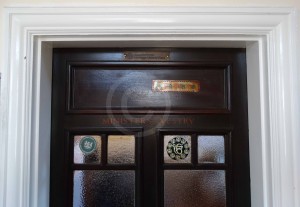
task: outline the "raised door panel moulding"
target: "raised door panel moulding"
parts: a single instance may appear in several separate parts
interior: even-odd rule
[[[299,50],[296,46],[297,42],[297,17],[296,10],[291,8],[214,8],[192,7],[98,7],[73,8],[61,7],[19,8],[5,8],[4,54],[2,67],[0,145],[0,184],[0,206],[12,207],[38,207],[49,206],[49,179],[50,169],[49,165],[51,74],[52,42],[119,41],[164,41],[171,40],[174,47],[176,41],[200,42],[201,41],[222,42],[244,41],[247,45],[249,108],[249,120],[252,202],[253,207],[300,207],[299,197],[300,191],[299,175],[299,151],[296,147],[299,142],[300,133],[299,129],[300,121],[299,73],[297,67]]]

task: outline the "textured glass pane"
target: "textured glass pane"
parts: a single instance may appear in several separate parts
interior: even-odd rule
[[[93,163],[97,164],[100,163],[101,159],[101,136],[93,135],[76,135],[78,136],[74,136],[74,163],[79,163],[77,164],[86,163],[92,164]]]
[[[224,143],[224,137],[222,136],[198,136],[198,162],[201,163],[223,163],[225,162]]]
[[[164,162],[167,163],[191,163],[191,136],[187,135],[167,135],[165,136],[164,137]]]
[[[73,207],[110,207],[130,207],[135,206],[135,171],[101,171],[85,170],[83,171],[74,171],[74,177],[73,200]]]
[[[201,207],[226,207],[226,198],[225,175],[225,171],[218,171],[206,170],[202,171],[198,170],[166,170],[164,173],[164,201],[165,207],[190,207],[194,206]]]
[[[111,135],[109,136],[108,137],[108,163],[111,164],[127,164],[134,163],[135,161],[135,136],[131,135]]]

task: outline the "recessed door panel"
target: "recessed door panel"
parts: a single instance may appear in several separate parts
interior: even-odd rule
[[[229,109],[228,101],[229,97],[228,88],[230,65],[224,65],[215,66],[211,65],[203,66],[199,62],[197,66],[167,66],[162,65],[148,66],[123,65],[115,66],[110,66],[108,62],[106,65],[92,65],[89,67],[78,66],[70,64],[70,106],[70,110],[79,112],[86,110],[104,110],[108,107],[113,110],[127,109],[146,110],[154,110],[162,109],[177,110],[181,109],[190,110],[223,110],[225,111]],[[90,63],[81,62],[85,65]]]

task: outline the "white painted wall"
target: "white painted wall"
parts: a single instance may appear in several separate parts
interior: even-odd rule
[[[170,6],[198,6],[229,7],[239,6],[252,7],[292,7],[297,8],[300,12],[300,0],[183,0],[120,0],[58,0],[0,0],[0,26],[1,30],[0,35],[0,57],[2,57],[3,51],[3,15],[3,8],[7,7],[16,6],[24,7],[33,6],[74,6],[79,7],[95,5],[98,6],[109,6],[113,5],[132,6]],[[299,29],[300,27],[300,16],[299,18]],[[2,68],[0,63],[0,73]],[[300,36],[299,41],[300,43]]]
[[[1,133],[0,140],[7,140],[1,145],[3,154],[7,151],[7,177],[0,174],[0,178],[7,179],[8,187],[6,191],[6,207],[27,206],[48,206],[44,205],[33,205],[42,197],[38,196],[41,191],[35,187],[41,185],[45,190],[45,184],[39,181],[40,171],[36,171],[43,156],[32,156],[29,152],[33,151],[39,155],[39,132],[45,132],[39,128],[41,123],[40,118],[44,116],[40,111],[45,104],[41,104],[38,87],[41,82],[45,88],[45,82],[38,78],[42,70],[41,66],[42,62],[49,66],[46,62],[39,59],[33,63],[31,57],[32,53],[26,53],[28,62],[25,67],[19,57],[25,54],[24,48],[34,46],[32,39],[24,40],[26,30],[22,30],[23,26],[28,26],[30,35],[36,34],[51,35],[57,29],[66,35],[79,34],[88,34],[87,28],[111,25],[112,35],[103,36],[101,40],[107,40],[113,36],[126,38],[119,34],[127,34],[135,39],[134,33],[142,26],[147,28],[151,34],[161,34],[160,29],[163,24],[167,28],[179,28],[179,31],[185,30],[189,34],[195,31],[205,31],[209,34],[220,34],[220,40],[229,40],[236,39],[248,41],[247,35],[252,34],[260,35],[265,34],[270,38],[259,38],[260,49],[268,49],[268,53],[258,52],[251,47],[247,46],[248,72],[259,72],[258,78],[248,74],[250,89],[261,87],[249,101],[255,102],[251,106],[261,103],[264,113],[250,112],[252,116],[256,115],[264,124],[254,127],[253,132],[258,133],[257,127],[263,129],[264,133],[259,140],[263,140],[264,156],[258,160],[265,160],[262,169],[268,169],[261,174],[265,181],[260,183],[268,184],[268,193],[272,189],[273,203],[253,205],[257,207],[265,206],[272,207],[300,207],[300,203],[293,205],[293,197],[297,197],[299,190],[293,193],[293,187],[298,186],[294,184],[299,171],[294,170],[293,165],[299,156],[299,152],[292,154],[299,145],[299,133],[298,129],[299,123],[299,98],[298,94],[299,82],[296,76],[299,72],[296,68],[294,55],[299,54],[294,46],[293,35],[295,26],[292,17],[280,14],[287,14],[284,9],[267,9],[261,13],[256,13],[260,9],[244,9],[238,8],[231,14],[230,9],[222,8],[210,14],[219,13],[223,15],[206,15],[207,9],[200,8],[201,12],[197,18],[187,14],[192,8],[188,8],[175,15],[173,9],[167,16],[168,24],[164,24],[165,14],[158,18],[162,22],[156,29],[151,23],[156,16],[149,12],[149,7],[141,8],[134,8],[138,15],[124,14],[121,22],[120,15],[110,15],[105,18],[101,15],[86,16],[82,15],[74,15],[78,9],[69,9],[69,17],[65,15],[63,19],[57,15],[57,8],[48,9],[55,19],[40,14],[41,9],[32,9],[32,13],[40,16],[19,15],[24,9],[14,9],[13,18],[13,29],[10,34],[12,44],[7,46],[7,51],[12,51],[10,55],[11,71],[5,70],[5,74],[10,74],[9,90],[3,102],[3,109],[9,106],[9,115],[2,117],[9,117],[9,133]],[[77,31],[64,31],[65,26],[76,24]],[[105,8],[98,11],[110,13],[116,9],[109,10]],[[167,33],[174,37],[174,30],[168,29]],[[187,35],[185,40],[194,40],[193,36]],[[210,40],[211,36],[203,36],[201,40]],[[31,33],[29,28],[38,28],[35,32]],[[256,135],[253,140],[255,148],[260,141],[255,142]],[[165,36],[158,36],[158,40],[165,40]],[[128,30],[117,30],[125,25]],[[32,195],[35,199],[29,200],[28,195]],[[128,11],[125,6],[120,13]],[[142,22],[136,20],[137,18],[146,19]],[[101,34],[107,30],[96,30]],[[143,37],[153,40],[151,35]],[[258,60],[254,60],[248,57],[258,57]],[[252,65],[259,62],[259,68]],[[204,20],[203,15],[211,17]],[[60,11],[67,12],[62,7]],[[167,14],[168,9],[162,9]],[[238,35],[233,38],[230,34]],[[30,165],[29,159],[34,164]],[[34,94],[36,98],[30,98]],[[147,14],[142,17],[141,13]],[[210,27],[218,29],[211,30]],[[223,33],[228,34],[221,37]],[[41,94],[45,95],[43,89]],[[47,9],[42,10],[47,13]],[[263,101],[258,101],[261,97]],[[31,124],[27,120],[32,120]],[[256,168],[261,169],[260,165]],[[51,61],[51,57],[47,60]]]

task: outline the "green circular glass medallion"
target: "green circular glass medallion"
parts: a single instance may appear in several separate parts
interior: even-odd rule
[[[81,150],[84,154],[89,154],[93,153],[96,149],[97,144],[95,139],[94,138],[89,136],[87,136],[83,137],[80,141],[79,146]]]
[[[188,155],[190,151],[189,143],[182,137],[175,137],[169,141],[167,146],[166,149],[168,154],[170,158],[174,160],[178,160],[185,159]]]

